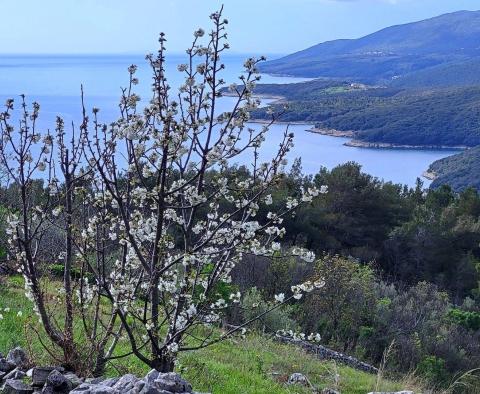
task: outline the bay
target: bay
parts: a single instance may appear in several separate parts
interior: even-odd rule
[[[150,97],[150,69],[142,55],[40,55],[0,55],[0,101],[11,97],[17,100],[20,94],[25,94],[29,103],[36,101],[42,106],[39,126],[45,130],[55,128],[54,122],[57,115],[64,118],[66,124],[73,122],[78,125],[81,115],[80,86],[84,86],[86,108],[99,107],[101,121],[108,122],[119,116],[118,104],[121,93],[120,88],[128,83],[128,66],[134,64],[139,66],[137,74],[140,82],[136,90],[145,101]],[[315,134],[308,131],[309,125],[290,125],[289,130],[295,134],[295,147],[290,153],[290,162],[297,157],[301,157],[304,173],[314,174],[323,166],[330,169],[345,162],[354,161],[362,165],[363,170],[383,180],[412,186],[433,161],[457,153],[452,150],[423,150],[375,149],[347,147],[343,145],[348,139]],[[229,83],[238,81],[246,55],[228,55],[222,59],[226,67],[222,77]],[[271,127],[261,152],[261,157],[266,159],[273,155],[287,125],[277,124]],[[170,85],[175,88],[182,83],[182,76],[176,69],[178,64],[185,62],[185,56],[174,54],[167,58],[167,73]],[[304,81],[306,79],[263,75],[261,83],[287,83]],[[220,110],[227,110],[233,99],[223,97]],[[241,157],[241,164],[249,164],[250,157]],[[426,187],[431,182],[423,179]],[[254,128],[262,126],[253,123]]]

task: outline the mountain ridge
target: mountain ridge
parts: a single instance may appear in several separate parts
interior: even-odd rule
[[[391,80],[398,76],[450,62],[460,61],[480,57],[480,11],[458,11],[453,13],[446,14],[415,22],[387,27],[378,31],[356,39],[342,39],[327,41],[272,61],[267,62],[261,66],[261,72],[308,77],[346,78],[366,82]]]

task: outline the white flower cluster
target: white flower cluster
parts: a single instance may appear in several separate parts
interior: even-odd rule
[[[304,293],[309,293],[316,289],[319,289],[325,286],[325,282],[322,280],[318,280],[313,282],[311,281],[307,281],[301,284],[292,286],[291,290],[293,294],[293,298],[297,299],[297,300],[301,299]]]
[[[279,330],[276,334],[277,336],[289,338],[293,340],[294,341],[306,341],[320,343],[321,341],[321,335],[318,333],[311,333],[307,335],[304,333],[299,333],[295,332],[292,330]]]

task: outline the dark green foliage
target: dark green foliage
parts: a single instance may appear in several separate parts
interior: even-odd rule
[[[436,188],[446,184],[450,185],[455,191],[462,191],[469,187],[472,187],[480,191],[480,146],[479,146],[449,157],[436,161],[430,166],[429,171],[435,173],[437,177],[432,183],[431,187]]]
[[[476,58],[470,60],[443,64],[407,74],[403,75],[399,78],[392,81],[388,86],[403,88],[429,88],[450,87],[467,86],[480,85],[480,59]]]
[[[328,343],[344,351],[355,351],[359,336],[366,336],[374,330],[365,326],[372,322],[372,314],[375,304],[375,290],[373,285],[375,278],[373,269],[367,265],[362,265],[353,260],[337,256],[324,256],[315,265],[315,277],[324,278],[325,286],[306,299],[302,309],[302,328],[307,332],[317,332],[321,333],[324,343]]]
[[[50,274],[55,277],[62,278],[63,278],[65,269],[64,265],[60,264],[50,264],[48,268]],[[73,278],[79,278],[80,276],[80,271],[79,269],[74,267],[71,272]]]
[[[478,282],[478,273],[476,269],[480,256],[480,233],[479,229],[480,217],[480,198],[476,192],[469,190],[459,195],[455,195],[449,187],[444,186],[437,190],[428,192],[425,202],[415,207],[412,218],[393,231],[389,239],[385,244],[384,260],[382,264],[385,270],[393,275],[396,279],[408,282],[413,282],[417,280],[427,280],[449,290],[454,297],[458,301],[472,292]]]
[[[480,329],[480,312],[468,311],[462,310],[458,308],[454,308],[449,311],[448,315],[451,320],[457,324],[467,329],[475,331]]]
[[[427,356],[418,364],[417,371],[423,376],[430,381],[435,383],[438,387],[444,386],[448,381],[447,376],[448,378],[447,372],[445,366],[445,360],[438,358],[434,356]]]
[[[48,266],[48,271],[51,276],[59,278],[63,278],[65,268],[63,264],[52,264]],[[82,277],[81,272],[81,270],[77,267],[72,267],[71,272],[71,277],[74,279],[78,279]],[[88,273],[82,276],[89,278],[87,279],[93,279],[93,275]]]

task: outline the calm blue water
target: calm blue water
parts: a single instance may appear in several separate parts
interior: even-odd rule
[[[41,104],[41,114],[39,124],[42,128],[54,128],[54,120],[57,115],[64,117],[67,125],[70,121],[78,122],[81,113],[80,100],[80,85],[83,83],[87,108],[100,107],[102,121],[110,121],[118,117],[118,102],[121,86],[126,86],[128,79],[127,67],[131,64],[137,64],[139,68],[137,75],[141,81],[136,90],[142,98],[149,99],[150,79],[149,69],[143,56],[122,55],[110,56],[0,56],[0,101],[10,97],[16,98],[20,94],[26,94],[29,102],[36,101]],[[343,144],[347,139],[317,135],[306,131],[308,125],[295,125],[289,127],[295,134],[295,147],[290,154],[290,158],[301,157],[304,171],[308,173],[315,173],[323,166],[330,168],[348,161],[355,161],[361,164],[366,172],[385,180],[403,184],[414,185],[416,179],[434,161],[456,152],[452,151],[384,150],[345,147]],[[235,82],[242,70],[242,65],[246,56],[229,56],[222,59],[227,67],[222,77],[228,82]],[[270,129],[268,137],[262,148],[262,154],[266,158],[273,154],[285,129],[286,125],[275,125]],[[174,55],[169,58],[167,72],[170,77],[169,83],[173,87],[181,84],[181,75],[176,71],[176,66],[185,60],[179,55]],[[265,83],[279,83],[298,82],[304,80],[297,78],[265,76],[261,80]],[[233,99],[224,97],[222,105],[226,110]],[[248,163],[249,158],[245,157],[241,159]]]

